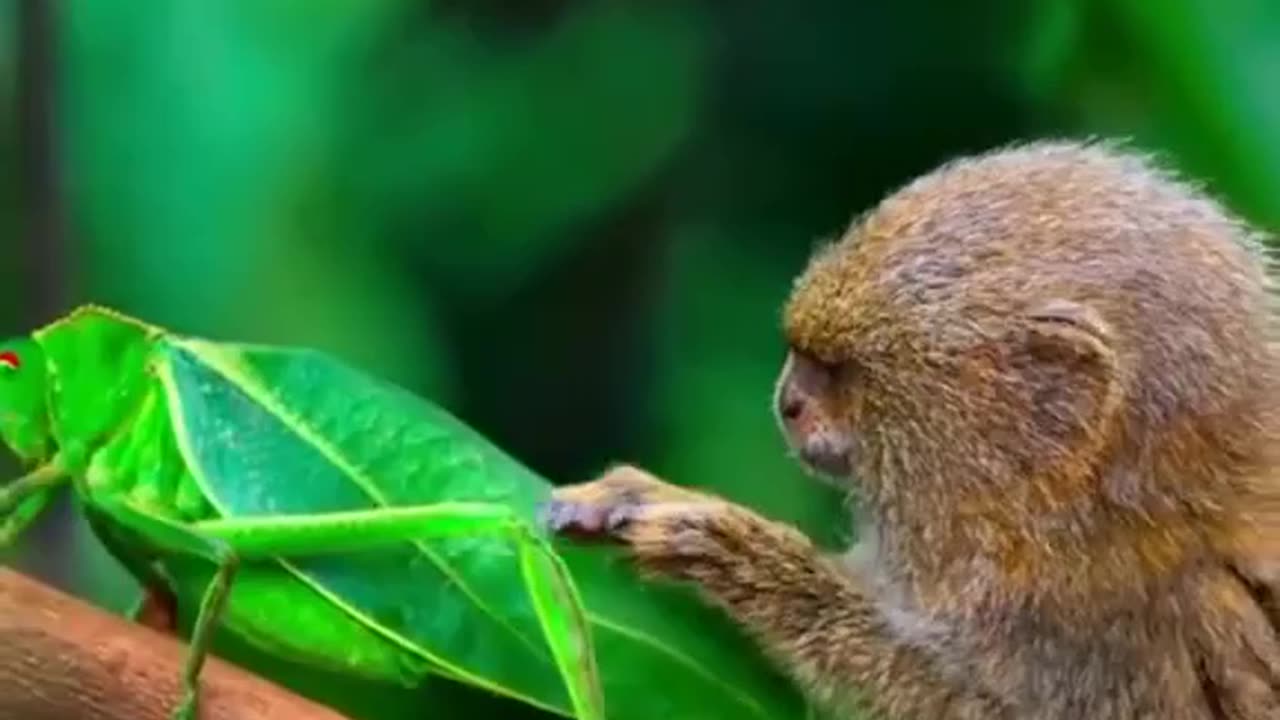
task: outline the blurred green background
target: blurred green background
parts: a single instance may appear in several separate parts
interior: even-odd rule
[[[584,480],[613,460],[635,461],[679,482],[707,485],[836,543],[845,535],[838,498],[815,491],[786,458],[768,411],[773,377],[780,360],[779,307],[811,249],[897,185],[955,155],[1040,136],[1119,135],[1157,152],[1264,229],[1280,228],[1280,3],[1270,0],[1078,0],[864,3],[842,0],[705,2],[364,0],[0,0],[0,239],[0,331],[23,333],[86,301],[101,302],[183,332],[218,338],[319,346],[441,403],[549,479]],[[47,517],[11,561],[110,608],[127,606],[134,588],[63,506]]]

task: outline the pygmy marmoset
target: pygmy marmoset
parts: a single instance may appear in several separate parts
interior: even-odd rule
[[[633,466],[618,467],[592,482],[560,488],[545,511],[555,531],[620,541],[646,572],[692,584],[746,628],[815,700],[852,717],[858,709],[889,720],[1280,719],[1280,443],[1280,354],[1273,343],[1271,296],[1261,236],[1214,201],[1137,154],[1104,144],[1038,142],[952,162],[893,193],[812,258],[785,307],[784,330],[789,350],[775,394],[775,411],[788,444],[807,467],[848,484],[865,513],[854,548],[842,555],[826,555],[796,530],[714,496],[666,483]]]

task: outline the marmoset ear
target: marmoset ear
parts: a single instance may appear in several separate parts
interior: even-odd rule
[[[1121,387],[1118,361],[1109,324],[1092,308],[1069,300],[1055,299],[1032,308],[1026,315],[1017,365],[1024,381],[1030,386],[1034,405],[1033,416],[1041,430],[1065,443],[1083,431],[1105,435],[1120,406]]]
[[[1079,362],[1113,365],[1112,335],[1109,325],[1090,307],[1069,300],[1055,299],[1035,307],[1027,314],[1028,324],[1028,349],[1037,354],[1064,358],[1072,358]]]

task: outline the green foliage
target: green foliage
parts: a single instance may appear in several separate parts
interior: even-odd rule
[[[1238,211],[1269,228],[1280,226],[1280,148],[1275,131],[1280,125],[1280,100],[1273,70],[1280,61],[1280,46],[1274,41],[1280,24],[1280,4],[1266,0],[1172,0],[1157,5],[1139,0],[1100,2],[1092,0],[1054,0],[1046,2],[1029,39],[1026,81],[1050,108],[1105,135],[1128,135],[1144,146],[1165,150],[1166,160],[1198,179],[1209,180],[1212,192],[1226,199]]]
[[[387,223],[417,216],[412,222],[449,231],[449,248],[430,230],[406,242],[425,263],[447,273],[464,273],[468,295],[501,293],[569,251],[572,225],[588,220],[657,171],[691,129],[702,72],[700,65],[701,37],[686,8],[598,3],[587,5],[525,47],[494,52],[446,25],[431,32],[431,42],[392,46],[400,69],[415,75],[392,74],[369,90],[377,105],[361,122],[362,138],[381,136],[379,144],[349,156],[352,190],[389,206],[377,221]],[[401,160],[406,154],[422,160],[410,166]]]

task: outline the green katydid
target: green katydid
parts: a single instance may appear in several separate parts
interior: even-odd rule
[[[288,443],[312,430],[301,420],[279,441],[247,415],[242,423],[207,409],[212,401],[224,410],[244,397],[213,397],[231,387],[259,393],[260,404],[272,400],[232,348],[176,335],[105,309],[88,306],[23,338],[0,345],[0,439],[33,470],[0,489],[0,547],[12,542],[39,514],[56,490],[69,483],[102,543],[146,586],[167,588],[201,598],[183,675],[184,699],[172,716],[181,720],[196,718],[200,669],[218,623],[253,643],[301,661],[410,685],[431,671],[586,720],[603,719],[603,700],[587,623],[574,581],[562,561],[530,519],[503,502],[470,501],[414,502],[428,480],[406,465],[388,485],[354,467],[343,484],[307,463],[306,452],[342,459],[321,434],[311,433],[312,445]],[[453,606],[445,594],[465,594],[490,622],[515,631],[469,638],[468,617],[438,618],[433,613]],[[525,598],[497,608],[484,583],[515,568],[523,580]],[[470,574],[462,578],[441,553],[468,557]]]

